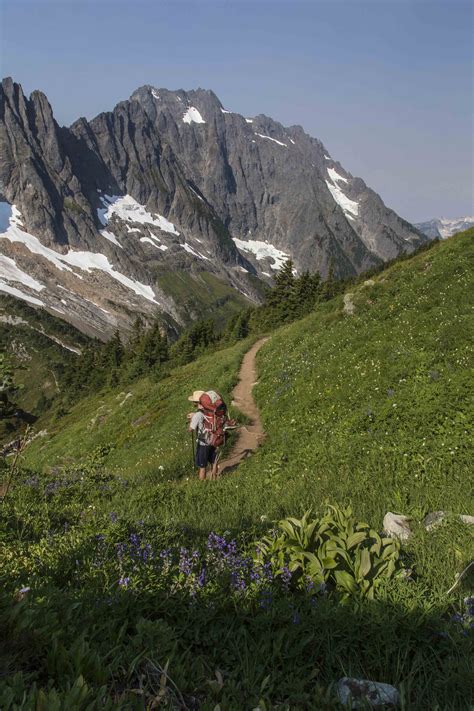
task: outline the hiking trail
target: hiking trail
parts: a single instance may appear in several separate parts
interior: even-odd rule
[[[256,383],[256,366],[255,362],[257,351],[269,340],[267,336],[256,342],[244,356],[239,373],[239,381],[232,391],[232,405],[237,407],[239,411],[249,418],[250,422],[240,427],[235,441],[229,454],[219,463],[220,475],[233,469],[256,450],[265,437],[260,415],[252,394],[253,387]]]

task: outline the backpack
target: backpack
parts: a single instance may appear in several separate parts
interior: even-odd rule
[[[227,421],[227,407],[221,396],[216,391],[208,391],[203,394],[199,400],[204,417],[202,434],[206,444],[216,447],[223,445],[225,440],[225,425]]]

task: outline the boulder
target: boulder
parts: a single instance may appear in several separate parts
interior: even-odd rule
[[[423,520],[423,526],[429,531],[436,527],[442,522],[446,515],[445,511],[435,511],[437,512],[432,512],[427,515]]]
[[[409,517],[391,512],[387,512],[383,520],[383,527],[386,534],[391,537],[396,537],[402,540],[407,540],[410,536],[412,532],[410,526],[411,519]]]
[[[384,683],[347,677],[343,677],[338,682],[336,688],[337,695],[340,703],[346,706],[350,700],[352,709],[364,708],[368,705],[373,708],[380,708],[384,706],[395,707],[399,705],[400,701],[399,693],[397,689],[391,685]]]
[[[346,293],[343,298],[343,305],[344,303],[343,309],[344,313],[348,314],[349,315],[353,315],[355,312],[355,306],[353,302],[353,298],[354,294],[352,293]]]
[[[449,514],[443,511],[436,511],[428,514],[423,520],[423,524],[427,531],[429,531],[437,527]],[[463,514],[458,514],[458,518],[464,523],[468,525],[474,525],[474,516]]]

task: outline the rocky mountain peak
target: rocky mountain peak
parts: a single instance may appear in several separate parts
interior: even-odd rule
[[[199,313],[186,311],[186,289],[177,289],[176,275],[183,275],[192,290],[208,275],[251,300],[259,300],[259,282],[268,281],[290,256],[297,270],[320,270],[324,277],[331,264],[339,276],[356,273],[420,244],[426,238],[384,205],[380,197],[330,156],[321,141],[306,134],[300,126],[286,127],[262,113],[250,118],[228,110],[211,90],[173,91],[148,85],[138,88],[129,98],[91,120],[80,118],[69,127],[58,127],[46,95],[36,90],[27,100],[20,86],[8,78],[3,81],[0,96],[0,143],[4,159],[0,166],[0,195],[4,198],[0,236],[0,289],[65,316],[84,329],[101,335],[129,326],[135,315],[161,312],[175,329]]]

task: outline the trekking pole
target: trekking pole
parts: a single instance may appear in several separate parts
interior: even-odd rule
[[[195,451],[194,436],[194,432],[191,432],[192,450],[192,467],[194,470],[195,462]]]

